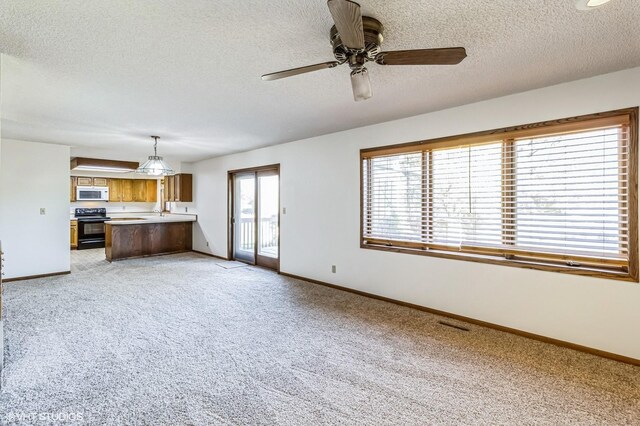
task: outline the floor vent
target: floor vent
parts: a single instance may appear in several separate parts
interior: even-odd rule
[[[460,326],[452,324],[447,322],[441,321],[439,321],[439,324],[449,327],[464,331],[470,331],[470,329]]]

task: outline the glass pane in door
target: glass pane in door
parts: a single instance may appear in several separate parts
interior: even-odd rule
[[[256,205],[255,200],[255,173],[239,174],[234,176],[234,234],[234,258],[254,263],[255,259],[255,230],[254,226]]]
[[[258,255],[277,259],[279,256],[279,175],[273,172],[271,173],[258,173],[258,187],[259,191],[258,204],[258,211],[259,215],[258,226]]]
[[[105,233],[105,226],[104,222],[99,222],[95,223],[82,223],[83,233],[85,236],[102,235]]]

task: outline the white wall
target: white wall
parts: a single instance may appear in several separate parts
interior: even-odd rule
[[[195,211],[199,213],[198,224],[194,232],[194,249],[222,256],[227,255],[227,170],[277,163],[281,163],[281,205],[288,210],[281,223],[281,271],[356,289],[598,349],[640,359],[640,284],[517,268],[362,249],[359,245],[359,149],[364,148],[441,137],[640,105],[640,68],[624,71],[409,118],[200,162],[193,164],[195,200]],[[337,274],[330,273],[331,264],[337,265]]]
[[[2,64],[4,55],[0,53],[0,177],[1,179],[2,165],[2,139],[1,135],[2,111],[2,79],[3,71]],[[3,368],[4,362],[4,341],[3,318],[3,314],[0,308],[0,373]],[[0,184],[0,242],[1,244],[2,236],[1,228],[2,216],[1,206],[2,204],[2,189]],[[0,307],[2,304],[2,293],[0,293]]]
[[[9,278],[70,271],[69,193],[69,147],[57,145],[3,139],[0,149],[0,236],[5,254],[5,278]],[[40,215],[40,208],[45,208],[45,215]]]

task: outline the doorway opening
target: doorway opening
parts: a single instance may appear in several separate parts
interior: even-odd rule
[[[269,268],[279,270],[280,238],[279,239],[280,211],[279,164],[248,169],[228,171],[229,184],[229,259]]]

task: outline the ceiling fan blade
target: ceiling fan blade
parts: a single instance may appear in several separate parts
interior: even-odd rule
[[[373,94],[369,77],[367,69],[363,67],[359,70],[355,70],[351,72],[351,80],[354,98],[355,101],[360,101],[365,100],[371,98]]]
[[[320,70],[324,69],[333,68],[340,64],[340,62],[334,61],[330,61],[323,63],[307,66],[286,70],[263,75],[262,76],[262,81],[270,81],[293,76],[306,73]]]
[[[358,50],[364,49],[365,45],[362,18],[359,4],[349,0],[328,0],[328,6],[341,40],[347,48]]]
[[[466,50],[462,47],[454,47],[452,48],[422,49],[416,50],[409,50],[382,52],[376,57],[376,62],[382,65],[454,65],[460,63],[466,56]]]

